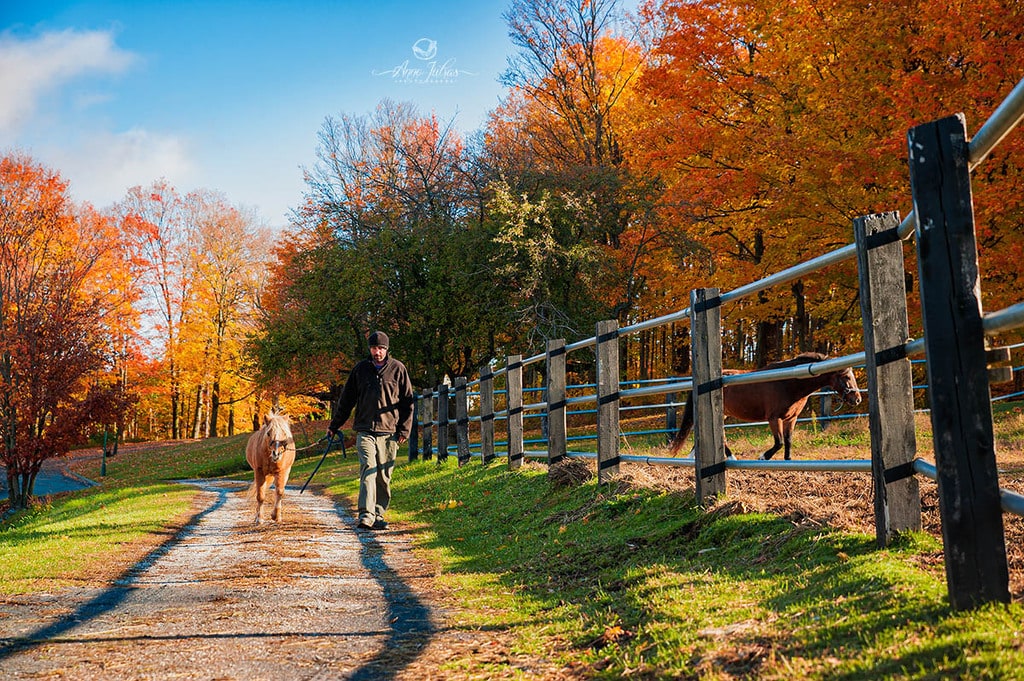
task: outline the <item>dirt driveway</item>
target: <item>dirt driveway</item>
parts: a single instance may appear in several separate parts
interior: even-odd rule
[[[283,524],[252,525],[252,512],[242,484],[220,481],[191,481],[202,489],[200,508],[185,529],[149,553],[107,589],[76,588],[6,599],[0,606],[0,674],[4,679],[41,678],[94,679],[383,679],[416,677],[417,659],[437,632],[439,617],[417,594],[417,580],[429,581],[433,575],[413,555],[400,527],[372,534],[356,533],[352,516],[324,496],[289,488]]]

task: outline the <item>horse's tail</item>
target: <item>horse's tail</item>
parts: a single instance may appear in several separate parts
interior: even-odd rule
[[[254,504],[257,498],[258,485],[255,479],[249,486],[246,495],[246,496],[249,501]],[[264,478],[263,487],[268,488],[272,479],[269,475]],[[264,489],[264,493],[266,494],[266,489]]]
[[[694,410],[693,403],[693,394],[691,390],[685,406],[681,424],[676,435],[671,443],[670,452],[671,456],[677,456],[692,428],[693,424],[693,414]]]

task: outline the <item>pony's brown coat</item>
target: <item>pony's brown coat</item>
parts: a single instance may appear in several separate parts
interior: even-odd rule
[[[791,459],[791,437],[794,426],[810,395],[822,387],[829,386],[836,391],[844,402],[853,405],[859,404],[862,400],[852,368],[841,370],[804,378],[794,378],[760,383],[725,385],[723,389],[723,408],[726,415],[745,421],[767,421],[774,439],[774,445],[762,454],[762,458],[769,459],[783,446],[786,460]],[[671,446],[671,454],[676,455],[682,447],[693,425],[692,391],[685,408],[682,422]],[[826,356],[819,353],[804,353],[791,359],[769,364],[763,369],[777,369],[826,360]],[[750,373],[742,370],[723,370],[723,376]]]
[[[282,503],[285,489],[295,457],[295,447],[290,425],[290,419],[284,414],[272,411],[264,417],[263,426],[251,435],[247,443],[246,452],[246,459],[254,472],[254,481],[248,494],[256,499],[255,523],[260,525],[262,509],[270,483],[274,482],[275,492],[275,501],[271,516],[274,521],[282,521]]]

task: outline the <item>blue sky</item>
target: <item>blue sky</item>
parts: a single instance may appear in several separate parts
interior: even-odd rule
[[[366,115],[384,98],[414,103],[424,115],[433,112],[467,134],[480,127],[505,92],[498,80],[513,50],[502,15],[508,2],[483,0],[407,1],[385,0],[300,2],[189,0],[176,2],[124,1],[63,2],[0,0],[0,153],[19,150],[63,174],[74,198],[103,208],[124,196],[126,188],[166,178],[183,193],[200,188],[223,192],[232,203],[256,209],[270,226],[285,225],[287,211],[300,203],[303,190],[300,167],[313,165],[317,133],[327,115]]]

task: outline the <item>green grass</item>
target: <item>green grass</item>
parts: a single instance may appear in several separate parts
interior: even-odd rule
[[[588,485],[566,490],[553,488],[540,467],[513,473],[501,466],[456,468],[426,462],[403,465],[396,474],[396,505],[406,519],[425,524],[423,542],[445,565],[444,583],[472,606],[460,625],[470,629],[514,629],[523,651],[554,656],[562,665],[585,663],[595,679],[627,676],[725,678],[733,676],[872,679],[877,678],[1024,678],[1024,610],[1020,605],[988,607],[973,613],[954,613],[948,606],[942,572],[922,566],[917,556],[942,549],[933,537],[911,534],[889,550],[875,550],[873,537],[793,524],[782,518],[758,514],[700,512],[691,496]]]
[[[175,484],[148,484],[136,486],[114,486],[65,495],[49,504],[40,505],[14,515],[0,527],[0,594],[14,594],[49,589],[84,580],[101,564],[116,556],[124,546],[164,534],[170,522],[188,511],[193,493],[188,487]]]
[[[938,539],[923,533],[907,534],[886,550],[876,550],[873,536],[746,511],[737,504],[719,504],[712,513],[698,508],[691,493],[591,483],[568,488],[554,487],[540,465],[510,472],[500,460],[484,468],[478,459],[460,469],[452,456],[446,463],[400,461],[395,473],[392,518],[412,528],[421,551],[441,569],[436,585],[454,627],[482,638],[496,631],[511,640],[511,652],[537,656],[589,678],[784,679],[1024,679],[1024,605],[993,605],[962,613],[949,608]],[[102,485],[13,516],[0,529],[0,594],[58,588],[98,561],[116,560],[123,546],[163,531],[187,510],[193,492],[171,479],[227,475],[247,479],[242,437],[176,445],[112,459]],[[330,494],[349,500],[356,494],[355,462],[333,453],[314,478]],[[524,676],[509,663],[458,657],[437,670],[455,677]],[[304,483],[322,453],[315,448],[295,465],[293,483]],[[861,435],[836,429],[830,437],[856,441]],[[51,555],[64,564],[55,570]]]

